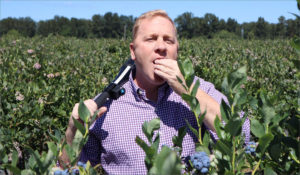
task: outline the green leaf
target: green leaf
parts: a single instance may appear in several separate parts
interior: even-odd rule
[[[215,126],[216,133],[219,138],[222,138],[221,131],[221,122],[218,116],[217,116],[214,121],[214,128]]]
[[[203,141],[203,145],[208,148],[210,139],[210,134],[206,131],[204,132]]]
[[[156,151],[154,152],[158,152],[160,140],[160,135],[158,132],[154,140],[152,145],[150,146]]]
[[[190,130],[194,133],[197,138],[198,138],[199,133],[198,132],[195,128],[192,127],[188,121],[188,120],[185,119],[187,125]]]
[[[186,91],[190,91],[189,90],[183,82],[183,80],[181,80],[181,78],[177,76],[176,77],[177,79],[184,88]]]
[[[32,175],[30,174],[35,174],[34,171],[33,171],[29,169],[26,169],[21,171],[21,175],[30,175],[28,174]],[[16,172],[16,174],[17,174],[17,173]]]
[[[264,154],[266,149],[269,145],[271,141],[272,141],[274,137],[271,133],[268,133],[263,136],[259,138],[259,147],[261,151],[262,154]]]
[[[74,151],[70,145],[66,144],[64,147],[67,153],[69,160],[72,162],[77,158],[76,155],[75,151]]]
[[[244,91],[241,93],[237,93],[234,98],[234,102],[233,105],[236,106],[240,106],[246,103],[247,103],[247,93],[248,92]]]
[[[251,121],[251,131],[255,136],[259,138],[265,135],[265,129],[263,125],[261,124],[260,123],[258,120],[252,118]]]
[[[225,102],[226,101],[222,100],[220,108],[222,120],[226,123],[228,122],[228,121],[231,117],[231,111],[229,107]]]
[[[135,140],[138,145],[143,149],[147,156],[148,155],[153,155],[154,153],[150,146],[149,146],[138,136],[137,135]]]
[[[252,97],[250,97],[251,99],[249,103],[249,104],[251,107],[251,109],[252,107],[255,111],[258,107],[257,103],[258,105],[258,100]]]
[[[300,60],[291,60],[296,68],[297,68],[298,72],[300,69]]]
[[[82,134],[83,135],[85,135],[86,131],[86,130],[82,123],[81,123],[73,117],[72,116],[73,122],[75,126]]]
[[[230,146],[227,145],[224,141],[220,140],[219,139],[216,143],[216,145],[215,145],[217,149],[221,151],[223,155],[229,155],[231,158],[232,154],[232,151],[230,147]]]
[[[274,171],[273,170],[270,166],[267,165],[264,170],[264,175],[276,175],[278,174]]]
[[[193,87],[191,94],[191,96],[196,97],[197,92],[200,85],[200,83],[199,79],[198,79]]]
[[[272,125],[278,126],[280,121],[281,121],[290,115],[287,113],[286,113],[282,115],[276,114],[271,120],[273,124]]]
[[[194,80],[194,76],[188,76],[190,77],[186,77],[185,80],[186,84],[188,88],[189,89],[190,89],[192,84]]]
[[[30,154],[35,158],[36,162],[38,165],[38,167],[43,168],[43,164],[41,160],[40,161],[40,157],[37,151],[33,151],[32,148],[28,147],[26,147]]]
[[[180,60],[178,60],[178,65],[181,72],[184,77],[187,87],[190,88],[191,84],[193,83],[194,77],[194,72],[193,65],[191,61],[192,60],[186,59],[182,61]]]
[[[179,66],[180,71],[185,78],[185,73],[183,64],[182,60],[179,59],[177,62],[178,64],[178,68]]]
[[[188,103],[186,104],[190,104],[188,105],[192,108],[193,101],[194,97],[188,94],[182,94],[181,96],[183,100],[184,100]]]
[[[17,165],[18,159],[18,153],[15,149],[12,154],[12,161],[11,165],[15,167]]]
[[[230,90],[228,81],[228,77],[225,77],[223,80],[221,87],[222,91],[225,95],[229,97],[228,94],[229,96]]]
[[[79,156],[80,153],[82,148],[85,143],[85,141],[88,139],[83,137],[85,136],[81,133],[82,132],[76,131],[75,136],[72,142],[72,148],[75,152],[76,156]]]
[[[236,92],[239,88],[240,90],[240,86],[247,80],[247,76],[246,71],[247,70],[246,66],[244,66],[235,71],[229,74],[228,79],[229,87],[232,91]]]
[[[292,47],[298,51],[296,52],[300,52],[300,38],[296,37],[294,37],[291,42]]]
[[[199,144],[201,143],[196,143],[196,146],[195,151],[200,152],[202,151],[207,153],[207,155],[210,155],[210,151],[207,146],[201,145]]]
[[[58,154],[58,150],[56,144],[53,143],[55,142],[47,142],[48,149],[52,151],[54,155],[57,155]]]
[[[151,142],[152,144],[152,138],[154,134],[154,131],[159,129],[160,127],[160,120],[159,118],[155,118],[148,122],[147,121],[143,123],[145,124],[142,125],[143,134],[144,133],[147,138],[150,144]]]
[[[88,123],[89,118],[91,114],[90,113],[88,109],[82,100],[81,100],[79,104],[78,112],[81,120],[85,122],[86,123]]]
[[[162,149],[160,153],[157,156],[154,163],[154,167],[150,170],[149,174],[156,173],[154,174],[173,175],[180,175],[181,173],[181,162],[179,158],[176,153],[169,148],[167,147],[162,147]]]
[[[267,127],[268,127],[270,122],[272,119],[273,118],[274,118],[276,114],[274,108],[264,105],[263,106],[262,111],[264,118],[264,126]]]
[[[270,151],[270,156],[271,156],[273,160],[278,160],[280,157],[281,151],[278,150],[281,150],[280,145],[280,143],[275,143],[277,144],[272,144],[270,145],[270,149],[269,153]]]
[[[40,166],[41,172],[43,174],[47,171],[49,167],[54,161],[54,155],[51,149],[49,149],[45,159],[43,161],[43,165],[41,168]]]
[[[226,170],[225,175],[235,175],[233,172]]]
[[[202,126],[201,125],[206,114],[206,111],[204,111],[204,112],[200,117],[201,112],[200,105],[197,98],[195,98],[196,104],[194,109],[193,110],[195,117],[199,117],[199,121],[198,126]]]
[[[182,148],[182,144],[184,136],[186,135],[187,131],[186,127],[181,127],[178,131],[178,136],[173,136],[172,141],[174,145],[174,147],[178,147]]]
[[[146,155],[145,160],[146,166],[148,170],[152,167],[155,156],[157,153],[154,148],[153,148],[149,146],[138,136],[136,136],[135,142],[143,149]]]
[[[5,166],[5,168],[12,172],[14,174],[21,174],[21,171],[18,167],[8,164],[3,165]]]
[[[242,122],[243,121],[239,118],[231,118],[225,126],[225,131],[229,132],[231,135],[232,136],[236,136],[240,134],[241,134]]]
[[[97,110],[92,117],[90,121],[88,126],[90,126],[90,125],[94,123],[92,122],[95,122],[96,117],[97,119],[97,115],[99,111],[100,110]]]

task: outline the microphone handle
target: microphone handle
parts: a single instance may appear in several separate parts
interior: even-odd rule
[[[101,106],[105,105],[104,104],[110,96],[110,95],[107,91],[103,91],[105,92],[102,92],[99,96],[94,99],[95,103],[96,102],[98,110]]]

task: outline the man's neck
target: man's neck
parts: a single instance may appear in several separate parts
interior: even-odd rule
[[[158,94],[158,90],[159,86],[156,86],[150,85],[146,83],[139,81],[135,76],[134,81],[134,82],[136,85],[144,90],[145,90],[146,94],[146,97],[150,100],[154,102],[157,102]]]

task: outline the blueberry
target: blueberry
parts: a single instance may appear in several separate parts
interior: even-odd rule
[[[84,164],[85,163],[80,161],[76,164],[79,166],[83,166]]]
[[[198,162],[195,164],[195,168],[198,170],[202,170],[201,169],[203,166],[204,165],[200,162]]]
[[[203,173],[203,174],[208,172],[208,168],[205,168],[205,167],[201,169],[201,173]]]
[[[61,170],[56,170],[55,172],[54,170],[54,175],[62,175],[63,171]]]
[[[79,169],[75,168],[76,169],[73,169],[71,174],[74,175],[79,175]]]

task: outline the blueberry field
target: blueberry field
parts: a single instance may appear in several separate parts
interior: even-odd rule
[[[299,128],[300,128],[299,101],[300,90],[299,55],[289,39],[263,40],[215,39],[194,38],[180,40],[179,58],[182,62],[182,69],[194,69],[194,74],[190,76],[196,75],[215,84],[216,88],[226,94],[234,108],[227,108],[222,105],[222,118],[228,124],[224,126],[216,120],[215,125],[220,141],[213,143],[205,133],[197,150],[202,157],[211,155],[209,164],[207,158],[203,159],[210,166],[199,168],[201,164],[195,163],[198,155],[193,155],[194,159],[184,165],[177,156],[180,151],[180,136],[185,130],[180,130],[177,141],[173,146],[179,150],[168,148],[164,148],[150,159],[148,171],[154,174],[166,173],[177,174],[183,172],[187,174],[241,174],[245,173],[262,174],[299,174],[300,161]],[[129,40],[107,39],[80,39],[68,37],[55,36],[27,38],[8,34],[0,38],[0,171],[4,173],[10,171],[16,174],[49,174],[55,165],[63,144],[63,138],[73,106],[81,100],[92,98],[102,91],[117,74],[121,66],[129,57]],[[243,137],[238,130],[244,121],[236,118],[236,113],[242,109],[251,122],[251,143],[246,147],[242,141]],[[168,171],[161,160],[168,160],[173,166],[172,171]],[[159,128],[159,120],[144,124],[155,129]],[[81,173],[95,173],[94,170],[79,168]],[[192,101],[193,93],[184,99],[190,100],[192,111],[194,103]],[[154,147],[144,145],[142,149],[146,152]],[[83,129],[80,138],[85,139],[85,132],[89,132]],[[73,154],[75,166],[77,152]],[[136,144],[143,145],[144,141],[140,140]],[[145,143],[150,146],[157,143]],[[199,123],[201,127],[201,116]]]

